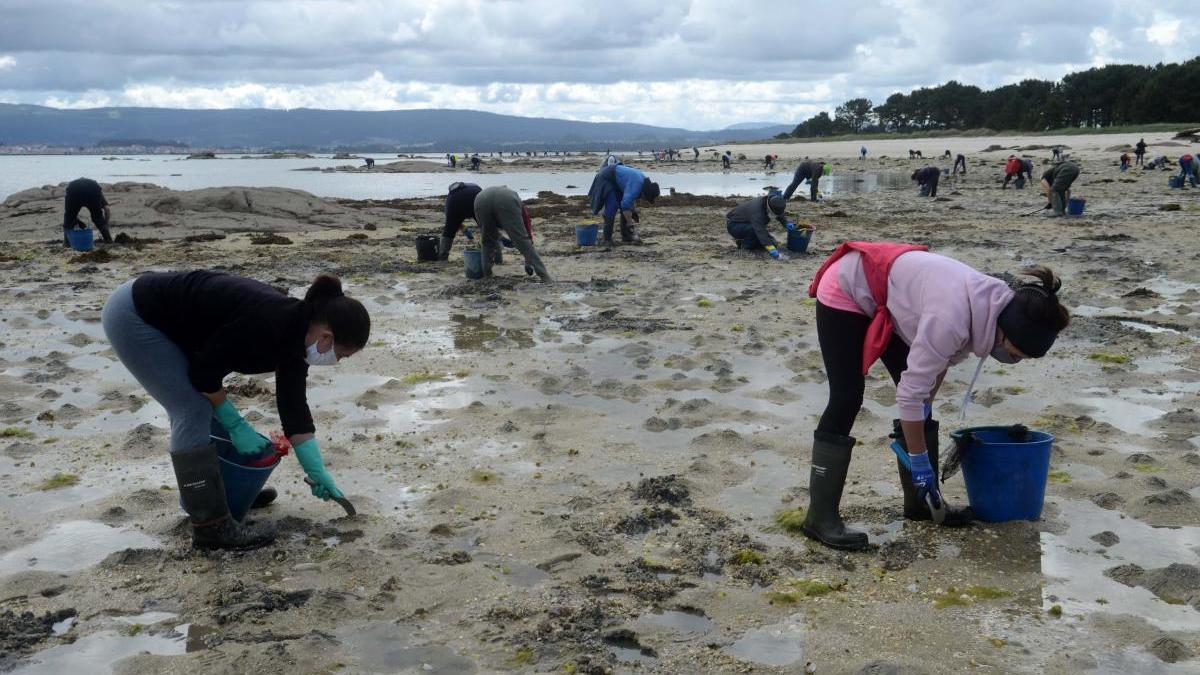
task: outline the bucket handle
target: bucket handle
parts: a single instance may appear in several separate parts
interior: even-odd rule
[[[950,434],[954,445],[942,464],[940,481],[944,482],[958,471],[961,465],[963,455],[970,447],[978,442],[976,435],[970,430],[963,429]],[[1029,429],[1020,423],[1007,427],[999,427],[1006,430],[1009,441],[1016,443],[1027,443],[1031,441],[1031,434]]]

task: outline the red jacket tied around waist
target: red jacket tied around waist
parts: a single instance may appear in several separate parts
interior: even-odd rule
[[[869,325],[863,352],[862,372],[865,376],[872,365],[884,352],[893,334],[892,318],[887,310],[888,281],[892,265],[899,256],[912,251],[929,251],[927,246],[887,242],[867,242],[853,241],[842,243],[818,270],[808,290],[809,297],[815,298],[820,280],[832,264],[848,253],[855,252],[860,254],[864,273],[877,309]]]

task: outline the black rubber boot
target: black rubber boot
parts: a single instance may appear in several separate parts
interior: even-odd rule
[[[860,550],[866,548],[869,542],[865,533],[847,529],[840,516],[839,508],[853,448],[856,442],[852,437],[816,431],[814,435],[809,487],[810,503],[801,531],[807,536],[833,548],[845,550]]]
[[[202,549],[226,549],[243,550],[259,548],[274,542],[276,534],[274,528],[263,524],[249,525],[239,525],[230,515],[224,487],[219,468],[219,462],[216,448],[212,444],[185,451],[170,454],[180,492],[181,501],[193,528],[193,546]]]
[[[250,506],[251,509],[259,509],[264,508],[272,503],[277,499],[278,493],[274,488],[267,487],[260,491]]]
[[[912,483],[910,471],[897,459],[897,466],[904,498],[904,517],[909,520],[920,521],[932,520],[932,515],[927,504],[922,500],[917,498],[917,489]],[[936,420],[926,419],[924,429],[924,438],[930,462],[933,467],[935,483],[939,480],[939,436],[940,424]],[[962,527],[970,524],[975,519],[969,507],[958,509],[945,502],[946,516],[941,525],[947,527]],[[896,419],[893,423],[893,437],[902,448],[907,452],[907,445],[904,438],[900,420]]]
[[[442,236],[439,241],[438,254],[438,260],[443,261],[447,261],[453,244],[454,239],[446,236]]]

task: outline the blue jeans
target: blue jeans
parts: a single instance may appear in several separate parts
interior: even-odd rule
[[[1181,170],[1179,178],[1181,183],[1185,179],[1187,179],[1192,187],[1197,187],[1197,178],[1192,161],[1190,160],[1183,160],[1181,159],[1179,163]]]
[[[188,377],[189,361],[181,349],[162,332],[145,322],[136,310],[132,291],[133,281],[129,281],[117,288],[108,299],[102,313],[102,325],[108,340],[122,363],[149,394],[166,410],[171,428],[170,453],[192,450],[210,444],[210,426],[213,415],[212,404],[196,390]]]

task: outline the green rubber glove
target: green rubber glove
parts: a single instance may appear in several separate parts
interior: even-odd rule
[[[239,454],[252,455],[261,453],[269,441],[255,431],[236,410],[230,401],[227,399],[213,410],[218,420],[230,435],[230,440]]]
[[[314,437],[294,448],[295,455],[309,478],[314,483],[311,487],[312,494],[323,500],[328,500],[332,498],[341,498],[345,495],[338,489],[332,477],[326,470],[317,442]]]

